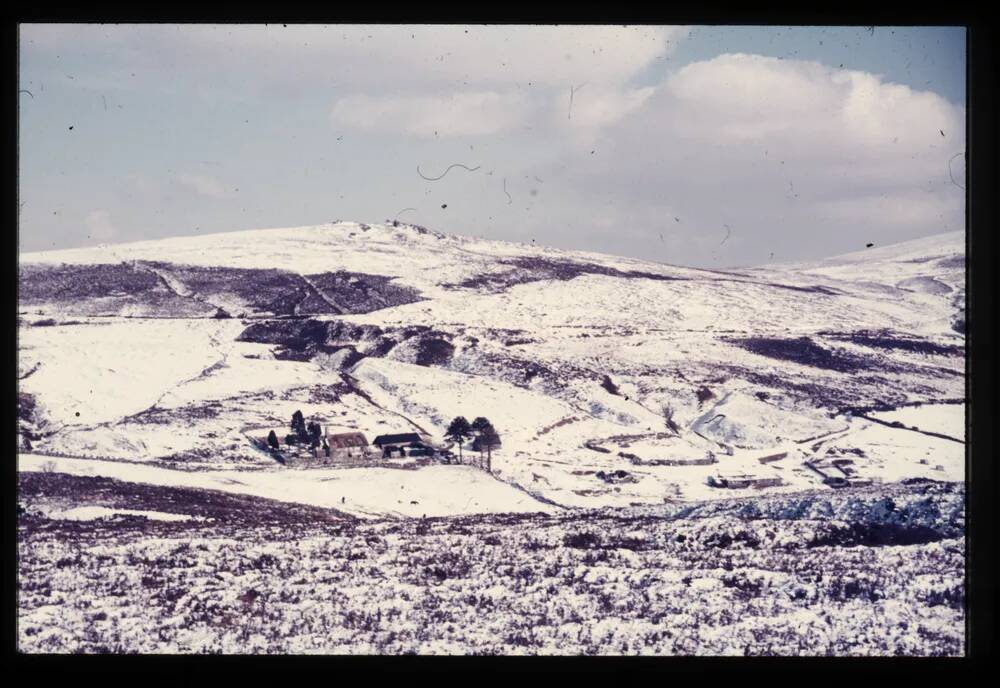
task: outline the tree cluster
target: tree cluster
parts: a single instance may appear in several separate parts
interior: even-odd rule
[[[446,431],[445,436],[457,443],[459,447],[460,458],[464,442],[473,437],[477,439],[477,444],[480,454],[485,450],[490,459],[492,448],[500,445],[500,436],[490,421],[484,417],[477,417],[471,424],[463,415],[453,419]]]
[[[318,422],[314,421],[307,423],[301,411],[297,409],[292,416],[290,425],[291,433],[286,436],[285,443],[290,446],[301,445],[307,445],[315,452],[321,445],[326,455],[330,456],[330,449],[322,435],[322,427]],[[279,440],[273,429],[268,436],[268,443],[271,448],[277,450],[279,446]]]

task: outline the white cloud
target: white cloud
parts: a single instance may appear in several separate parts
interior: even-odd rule
[[[683,34],[683,27],[559,26],[425,26],[417,27],[369,27],[358,33],[356,27],[344,27],[344,42],[356,51],[356,41],[370,41],[380,49],[364,56],[364,85],[351,95],[338,99],[333,108],[334,123],[359,129],[428,136],[459,136],[496,134],[528,123],[537,128],[546,118],[550,127],[564,128],[568,119],[573,130],[593,129],[610,124],[638,108],[654,89],[628,87],[628,82],[657,59],[671,54]],[[390,88],[404,74],[406,81],[402,96],[399,88]],[[575,91],[572,110],[567,97],[572,87]],[[335,41],[328,46],[335,52],[344,48]],[[338,82],[357,83],[350,75]]]
[[[85,216],[85,223],[91,239],[92,238],[102,242],[107,242],[114,238],[118,233],[111,221],[109,211],[105,210],[94,210]]]
[[[616,88],[598,84],[587,84],[583,87],[575,89],[572,93],[572,106],[570,107],[568,93],[559,99],[559,104],[565,108],[565,115],[560,114],[572,126],[578,128],[596,128],[606,126],[639,109],[643,104],[657,89],[650,87],[627,89]]]
[[[652,105],[657,114],[669,115],[672,124],[682,126],[686,134],[729,143],[787,140],[811,154],[837,155],[839,146],[847,146],[847,153],[869,152],[868,158],[898,157],[902,150],[923,150],[931,144],[941,144],[939,130],[952,131],[953,140],[961,140],[963,112],[932,92],[917,92],[903,85],[882,82],[878,75],[830,68],[818,63],[740,54],[726,54],[710,60],[687,65],[669,78]]]
[[[861,237],[881,243],[962,226],[963,192],[949,181],[948,161],[964,149],[964,111],[936,95],[884,81],[879,75],[832,68],[823,64],[737,53],[691,63],[665,75],[666,59],[688,30],[675,27],[543,26],[278,26],[202,25],[39,25],[22,27],[22,72],[39,82],[53,79],[89,109],[101,108],[95,84],[118,87],[125,119],[142,102],[165,120],[158,127],[177,134],[178,154],[156,172],[137,168],[152,180],[122,193],[121,207],[100,203],[132,226],[154,206],[171,215],[183,193],[220,199],[232,187],[190,166],[196,155],[239,161],[242,155],[270,161],[239,184],[273,187],[275,178],[303,175],[250,219],[240,204],[235,222],[227,203],[206,203],[198,210],[226,227],[241,223],[281,224],[328,211],[323,189],[337,188],[335,217],[378,218],[409,205],[443,230],[548,241],[564,233],[561,245],[713,265],[768,259],[775,244],[814,255],[857,247]],[[450,175],[447,184],[425,185],[412,170],[417,163],[440,169],[466,156],[482,175]],[[325,164],[332,127],[340,155],[353,159],[351,167]],[[235,123],[246,122],[246,136],[214,135]],[[133,122],[130,140],[141,140],[153,126],[143,117],[141,133]],[[196,110],[200,117],[176,122],[175,112]],[[371,137],[343,136],[348,130],[370,132]],[[963,160],[952,161],[960,184]],[[733,236],[721,246],[725,223]],[[401,163],[392,167],[375,163],[388,158]]]
[[[810,235],[799,247],[835,252],[872,240],[883,242],[962,227],[964,208],[963,192],[949,181],[948,160],[964,148],[964,110],[936,95],[883,81],[877,75],[835,69],[816,63],[731,53],[682,67],[601,131],[594,144],[595,154],[579,149],[538,172],[541,177],[555,180],[562,169],[561,203],[586,208],[616,207],[622,223],[641,223],[652,256],[663,245],[659,233],[686,238],[696,248],[703,236],[724,237],[727,223],[735,236],[721,248],[714,242],[717,260],[737,262],[764,261],[775,247],[786,248],[790,234]],[[573,118],[584,111],[583,89],[574,100]],[[714,261],[706,247],[700,261]],[[612,244],[593,247],[614,252]]]
[[[184,173],[178,175],[176,179],[179,184],[193,191],[199,195],[210,198],[224,198],[226,195],[226,191],[222,184],[217,178],[205,175],[191,174]]]
[[[395,86],[438,85],[463,81],[495,85],[528,84],[568,85],[585,81],[605,82],[626,80],[659,57],[670,55],[687,31],[685,27],[651,26],[567,26],[395,25],[267,26],[200,25],[184,28],[183,37],[194,49],[210,51],[224,60],[243,59],[253,55],[297,60],[303,71],[315,67],[336,75],[337,83],[370,86],[373,82]]]
[[[334,123],[361,130],[414,135],[424,137],[476,136],[494,134],[512,127],[523,120],[531,110],[531,105],[525,95],[514,92],[501,93],[486,91],[458,93],[443,95],[396,96],[376,97],[361,94],[344,97],[336,102],[331,113]]]
[[[686,27],[650,26],[359,25],[111,24],[33,24],[20,28],[24,48],[31,52],[88,51],[102,56],[115,55],[128,57],[130,72],[169,69],[230,89],[289,93],[329,87],[385,92],[402,88],[411,90],[456,88],[468,84],[478,89],[499,90],[518,84],[567,86],[584,82],[618,82],[627,80],[660,57],[670,56],[687,31]]]
[[[610,125],[638,109],[655,91],[654,87],[634,88],[621,88],[604,84],[586,84],[574,88],[571,104],[569,89],[547,89],[531,95],[516,90],[459,92],[437,95],[397,95],[377,96],[358,94],[342,97],[334,105],[331,115],[335,125],[366,131],[406,134],[422,137],[482,136],[495,134],[521,127],[547,127],[550,132],[559,135],[568,132],[590,136],[596,130]],[[549,94],[543,100],[541,93]]]

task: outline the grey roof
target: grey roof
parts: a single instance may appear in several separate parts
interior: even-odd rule
[[[402,433],[400,434],[393,434],[379,435],[373,440],[373,444],[377,445],[394,444],[398,444],[414,442],[424,442],[418,433]]]

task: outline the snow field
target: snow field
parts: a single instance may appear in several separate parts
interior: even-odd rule
[[[242,471],[183,471],[128,463],[22,454],[18,458],[18,471],[46,471],[112,478],[125,481],[226,491],[309,505],[336,509],[364,518],[387,516],[392,517],[423,517],[498,512],[551,512],[554,508],[535,500],[525,493],[471,467],[459,466],[430,466],[417,470],[381,468]]]

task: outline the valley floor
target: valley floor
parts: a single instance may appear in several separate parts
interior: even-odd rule
[[[333,510],[205,489],[131,483],[106,478],[37,471],[20,474],[18,644],[22,652],[442,654],[779,655],[962,655],[964,643],[964,485],[921,480],[874,487],[626,509],[367,521]]]

